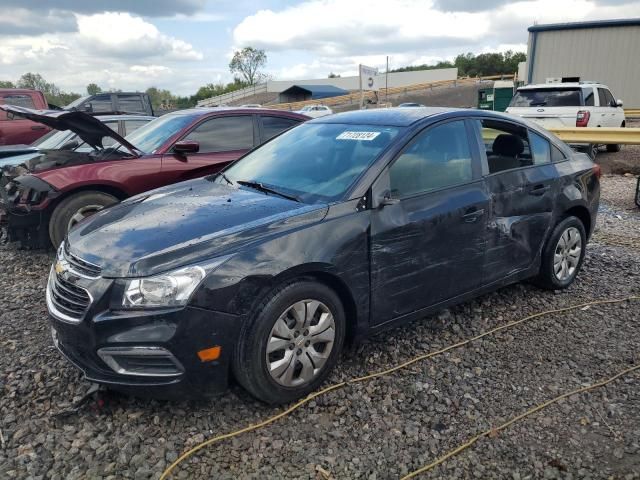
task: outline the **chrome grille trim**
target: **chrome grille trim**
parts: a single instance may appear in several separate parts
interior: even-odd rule
[[[71,271],[79,276],[90,279],[95,279],[100,277],[101,273],[101,267],[92,263],[88,262],[69,252],[67,243],[63,243],[62,247],[59,252],[59,257],[67,261]]]
[[[52,267],[47,284],[46,295],[46,301],[48,309],[52,316],[62,321],[69,323],[80,323],[83,319],[93,300],[89,292],[85,289],[71,284],[63,279],[55,272],[55,268]]]

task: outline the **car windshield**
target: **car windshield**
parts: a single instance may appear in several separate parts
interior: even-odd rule
[[[314,107],[312,106],[306,106],[302,108],[301,111],[312,111]]]
[[[85,96],[77,99],[65,106],[64,109],[71,109],[76,107],[88,99],[91,96]]]
[[[254,182],[270,189],[293,196],[306,203],[328,202],[340,199],[361,174],[375,161],[402,129],[396,127],[341,124],[319,124],[315,123],[297,126],[250,153],[227,169],[215,179],[220,183],[235,182]]]
[[[125,139],[143,152],[148,153],[154,153],[170,138],[177,133],[194,120],[194,115],[176,114],[167,114],[155,120],[154,120],[139,128],[125,138]]]
[[[582,106],[582,100],[581,93],[579,88],[563,89],[558,89],[546,88],[544,89],[528,89],[518,90],[510,103],[509,107],[534,107],[538,106],[553,107],[576,106]]]

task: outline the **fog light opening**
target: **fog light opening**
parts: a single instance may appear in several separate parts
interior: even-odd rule
[[[171,352],[161,347],[105,347],[97,351],[98,356],[115,372],[122,375],[164,377],[170,377],[182,375],[184,373],[184,369],[180,362],[175,358]]]

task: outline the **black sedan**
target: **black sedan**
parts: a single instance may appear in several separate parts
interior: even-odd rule
[[[586,155],[576,153],[548,132],[518,119],[486,111],[415,108],[351,112],[314,120],[289,130],[243,157],[217,175],[173,185],[133,197],[78,224],[60,248],[48,282],[47,299],[55,345],[91,380],[118,389],[166,397],[217,392],[225,388],[231,376],[257,398],[273,403],[293,400],[317,388],[335,365],[344,344],[511,283],[530,278],[546,289],[568,288],[580,270],[588,239],[594,227],[599,199],[599,169]]]

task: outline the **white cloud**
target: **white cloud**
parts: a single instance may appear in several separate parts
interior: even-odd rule
[[[432,2],[421,0],[399,0],[395,2],[384,0],[311,0],[278,12],[263,10],[245,18],[234,30],[234,42],[239,45],[250,45],[271,50],[303,49],[325,56],[384,53],[399,53],[408,48],[414,48],[421,43],[434,45],[477,40],[488,33],[490,12],[467,13],[463,12],[444,12],[433,9]]]
[[[115,13],[112,12],[87,16],[83,15],[76,15],[78,26],[78,38],[88,48],[94,49],[99,53],[121,57],[161,57],[174,60],[201,60],[203,55],[186,42],[163,34],[152,24],[140,18],[127,13]]]
[[[26,36],[0,36],[0,63],[2,67],[1,80],[15,80],[28,71],[40,73],[46,79],[53,82],[63,90],[82,93],[88,83],[96,83],[105,88],[115,88],[127,90],[141,90],[153,85],[175,89],[175,85],[186,86],[179,93],[193,93],[203,81],[192,78],[193,67],[186,73],[181,73],[180,80],[175,80],[175,65],[198,62],[204,55],[187,42],[164,34],[154,25],[141,18],[125,13],[103,13],[94,15],[75,15],[74,20],[78,28],[75,32]]]

